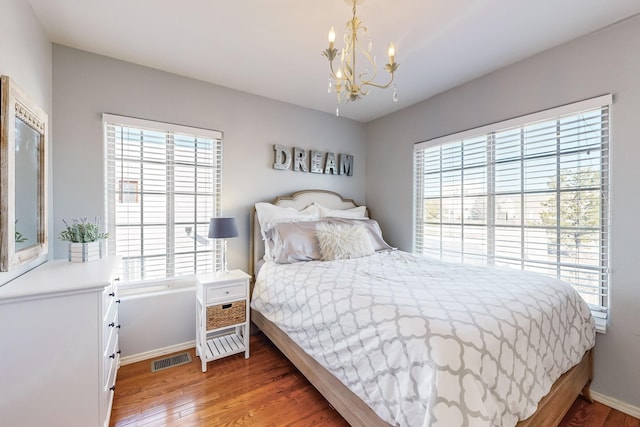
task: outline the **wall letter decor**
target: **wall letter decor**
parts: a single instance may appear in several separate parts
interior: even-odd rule
[[[274,147],[275,156],[275,160],[273,166],[274,169],[280,170],[284,170],[289,168],[291,163],[291,158],[290,153],[288,148],[282,145],[275,144]]]
[[[309,150],[308,153],[305,149],[298,147],[291,148],[278,144],[274,144],[274,158],[273,169],[280,170],[286,170],[290,168],[298,172],[308,172],[322,174],[342,175],[353,176],[353,168],[354,156],[349,154],[326,152],[315,150]]]
[[[307,163],[307,154],[305,150],[294,146],[294,162],[293,171],[302,171],[307,172],[309,171]]]

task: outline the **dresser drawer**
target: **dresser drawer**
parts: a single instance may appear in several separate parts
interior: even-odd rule
[[[104,339],[105,337],[104,346],[104,350],[105,354],[111,354],[115,347],[117,342],[119,330],[118,326],[118,320],[116,316],[112,321],[105,325],[105,332]]]
[[[246,293],[246,283],[236,283],[223,286],[217,286],[211,285],[206,287],[206,304],[209,304],[230,299],[233,300],[245,297]]]
[[[108,357],[105,361],[105,371],[104,392],[110,392],[112,387],[115,385],[116,373],[118,366],[120,357],[119,353],[114,353],[114,357]]]
[[[109,331],[105,342],[105,346],[103,354],[104,361],[103,366],[104,371],[103,374],[103,380],[105,385],[109,383],[108,379],[112,373],[112,369],[113,361],[119,359],[119,342],[118,329],[114,327],[109,327]]]
[[[112,284],[107,286],[103,292],[102,296],[103,304],[103,313],[107,313],[110,305],[115,304],[118,298],[118,287]]]
[[[109,307],[103,319],[102,330],[102,336],[104,340],[104,345],[106,349],[110,340],[109,337],[118,331],[120,325],[118,323],[118,305],[113,301]]]

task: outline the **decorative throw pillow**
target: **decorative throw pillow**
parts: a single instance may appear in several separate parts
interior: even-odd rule
[[[326,219],[331,224],[354,225],[359,224],[363,226],[369,235],[373,246],[374,251],[394,250],[396,249],[392,247],[383,239],[381,230],[379,224],[374,219],[364,219],[342,218],[331,217]]]
[[[364,226],[360,225],[318,224],[316,227],[316,234],[320,249],[321,258],[323,261],[340,260],[362,257],[371,255],[375,253],[371,240]]]

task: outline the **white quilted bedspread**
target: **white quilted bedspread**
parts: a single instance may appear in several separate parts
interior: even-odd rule
[[[559,376],[581,360],[584,353],[595,344],[594,323],[587,305],[571,287],[551,278],[514,270],[449,264],[399,251],[387,251],[363,258],[341,261],[320,262],[316,261],[287,264],[266,263],[259,272],[251,305],[279,327],[362,399],[383,419],[393,425],[453,427],[495,426],[510,427],[534,413],[540,400]]]

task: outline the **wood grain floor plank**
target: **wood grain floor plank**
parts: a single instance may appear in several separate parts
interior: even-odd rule
[[[111,427],[198,427],[202,426],[303,427],[349,427],[346,422],[262,333],[251,337],[251,358],[247,359],[241,354],[210,362],[206,373],[201,372],[200,360],[191,348],[192,362],[153,373],[148,360],[124,366],[119,370],[111,419]],[[558,427],[640,427],[640,420],[598,403],[591,404],[579,397]]]
[[[608,427],[638,427],[640,424],[640,420],[634,418],[621,412],[617,411],[611,411],[609,415],[606,420],[606,424],[604,424]]]

